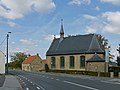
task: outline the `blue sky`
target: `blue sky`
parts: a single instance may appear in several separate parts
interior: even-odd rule
[[[111,53],[114,55],[118,55],[116,51],[118,44],[120,44],[120,0],[0,0],[0,43],[2,42],[8,32],[11,31],[9,42],[9,49],[10,55],[16,52],[23,52],[33,54],[39,53],[42,58],[45,58],[46,51],[47,51],[52,41],[54,35],[56,35],[56,37],[59,37],[60,26],[60,22],[61,18],[64,19],[64,24],[65,36],[72,35],[78,35],[84,34],[95,33],[103,35],[105,38],[109,40],[109,45],[111,45]],[[6,42],[4,42],[1,46],[0,44],[0,48],[4,53],[6,49]]]

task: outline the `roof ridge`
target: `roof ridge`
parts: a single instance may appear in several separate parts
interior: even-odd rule
[[[100,44],[101,43],[99,43],[97,38],[95,33],[94,35],[93,33],[93,36],[89,47],[87,51],[88,52],[92,51],[92,50],[96,49],[95,46],[96,44],[96,46],[100,51],[105,52],[101,49]],[[96,52],[98,51],[93,51]]]
[[[32,62],[37,55],[33,55],[28,57],[21,63],[24,64],[28,64]]]

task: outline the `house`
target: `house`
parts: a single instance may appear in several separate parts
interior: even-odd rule
[[[27,71],[41,71],[43,68],[42,60],[39,55],[39,54],[35,55],[30,56],[23,61],[22,64],[22,70]]]
[[[5,56],[3,52],[1,50],[0,52],[0,74],[5,74]]]
[[[85,70],[96,71],[100,71],[105,72],[106,70],[106,66],[104,65],[107,65],[104,59],[105,57],[105,50],[102,45],[99,41],[96,34],[92,34],[80,35],[64,37],[64,32],[63,23],[61,23],[60,36],[60,38],[54,38],[54,39],[49,48],[47,52],[46,53],[46,57],[47,63],[49,68],[53,70]]]

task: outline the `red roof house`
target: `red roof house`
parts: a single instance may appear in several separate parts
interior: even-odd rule
[[[30,56],[23,61],[22,64],[22,70],[27,71],[40,71],[41,70],[43,66],[42,65],[42,60],[38,54],[36,55],[34,55]]]

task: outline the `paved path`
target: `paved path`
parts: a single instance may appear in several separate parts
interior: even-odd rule
[[[4,83],[5,79],[5,75],[0,75],[0,87],[2,87]]]
[[[4,76],[6,77],[6,78],[2,87],[0,87],[0,90],[22,90],[21,86],[19,82],[16,78],[15,76],[9,75]]]

